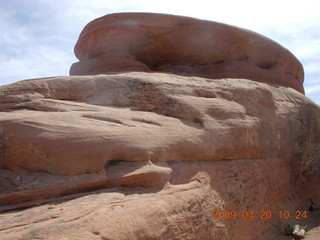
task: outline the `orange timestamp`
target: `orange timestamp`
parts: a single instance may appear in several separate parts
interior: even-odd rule
[[[298,220],[307,218],[307,211],[302,211],[298,210],[292,213],[293,212],[287,211],[281,211],[283,210],[276,212],[277,213],[268,210],[254,211],[244,211],[238,212],[233,210],[229,211],[224,210],[218,211],[214,210],[213,212],[212,210],[212,219],[252,219],[269,220],[275,217],[282,219],[288,219],[293,217],[294,218]]]

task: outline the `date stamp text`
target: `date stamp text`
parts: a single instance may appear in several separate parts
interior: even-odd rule
[[[302,211],[298,210],[294,212],[287,211],[285,210],[281,210],[277,212],[273,212],[268,210],[253,211],[242,211],[238,212],[233,210],[229,211],[223,210],[219,211],[213,210],[211,219],[254,219],[265,220],[269,220],[273,218],[286,219],[293,218],[299,220],[306,219],[307,217],[307,211]]]

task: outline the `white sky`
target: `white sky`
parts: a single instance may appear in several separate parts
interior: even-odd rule
[[[288,49],[303,63],[305,71],[305,85],[306,95],[320,105],[320,0],[306,0],[302,1],[290,0],[270,0],[266,1],[250,0],[199,0],[195,1],[179,0],[164,0],[160,1],[144,0],[0,0],[0,68],[1,72],[0,79],[0,85],[8,84],[22,79],[68,75],[69,69],[72,63],[77,61],[73,53],[73,48],[81,31],[86,24],[94,19],[110,13],[121,12],[150,12],[174,14],[221,22],[253,30],[275,40]]]

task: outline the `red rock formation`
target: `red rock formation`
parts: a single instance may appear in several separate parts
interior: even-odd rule
[[[320,202],[320,194],[316,191],[318,182],[301,175],[301,165],[305,160],[310,147],[320,142],[319,126],[320,112],[318,106],[294,90],[241,79],[234,81],[227,79],[215,80],[156,73],[129,73],[112,75],[58,77],[23,81],[0,88],[0,122],[1,126],[0,149],[0,212],[48,202],[55,204],[3,215],[0,219],[0,239],[57,238],[62,237],[126,239],[235,239],[261,239],[280,238],[283,226],[287,223],[276,215],[269,221],[248,220],[212,219],[212,210],[236,210],[240,215],[243,210],[269,210],[276,214],[281,210],[308,209],[309,197]],[[80,192],[91,191],[98,188],[106,190],[73,195]],[[57,224],[59,231],[51,227]],[[17,226],[31,224],[24,228]]]
[[[207,60],[218,59],[218,55],[225,56],[223,63],[235,73],[237,62],[242,50],[250,57],[242,61],[245,76],[254,76],[249,79],[217,79],[185,76],[169,73],[137,72],[102,75],[58,77],[26,80],[0,87],[0,214],[0,239],[103,239],[122,240],[147,239],[256,240],[285,239],[283,228],[290,222],[311,227],[310,240],[319,233],[317,213],[308,212],[308,219],[297,219],[296,211],[308,210],[311,198],[314,203],[320,203],[319,181],[320,117],[319,106],[287,85],[301,91],[287,73],[296,70],[298,75],[302,73],[299,63],[282,47],[253,33],[226,26],[208,22],[185,18],[145,14],[109,15],[90,24],[84,30],[76,47],[77,56],[83,59],[71,69],[83,66],[83,73],[99,71],[134,70],[149,71],[149,61],[156,58],[163,71],[175,72],[179,69],[189,69],[188,75],[203,75]],[[181,55],[185,46],[170,55],[166,43],[178,46],[176,41],[165,43],[164,53],[154,40],[159,39],[159,43],[165,42],[163,32],[168,31],[167,37],[172,36],[169,29],[185,29],[178,36],[188,36],[194,30],[209,28],[209,34],[219,33],[216,37],[230,36],[229,48],[240,39],[250,40],[234,50],[217,48],[212,54],[202,49],[186,51],[187,57]],[[277,65],[266,69],[254,66],[266,58],[277,59]],[[255,76],[264,74],[269,77],[267,83],[256,82]],[[118,38],[124,34],[123,25],[133,33],[127,38]],[[279,211],[289,211],[290,219],[280,218]],[[128,20],[128,16],[149,23],[142,25]],[[270,219],[261,219],[263,210],[272,213]],[[236,211],[236,219],[225,217],[231,211]],[[180,59],[186,59],[182,66],[172,66]],[[114,19],[110,26],[106,27],[105,19]],[[138,29],[145,29],[142,35],[136,35]],[[259,47],[269,45],[272,52]],[[129,56],[134,49],[136,54],[131,60]],[[103,49],[105,57],[97,57]],[[107,42],[102,41],[103,36],[107,38]],[[250,213],[248,219],[243,213]],[[91,44],[97,38],[97,44]],[[198,65],[203,59],[204,65]],[[250,217],[252,211],[255,218]]]
[[[293,88],[304,94],[303,84],[304,72],[301,64],[289,51],[270,39],[250,31],[243,29],[219,23],[171,15],[142,13],[122,13],[108,15],[92,21],[83,30],[75,47],[75,53],[80,62],[73,64],[70,70],[70,75],[85,75],[126,71],[145,71],[168,72],[180,75],[189,75],[210,78],[244,78]]]

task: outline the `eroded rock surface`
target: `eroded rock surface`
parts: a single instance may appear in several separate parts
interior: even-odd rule
[[[86,75],[125,71],[160,72],[168,72],[180,75],[188,75],[212,78],[243,78],[275,84],[293,88],[302,93],[304,92],[303,85],[304,73],[301,63],[286,49],[270,39],[250,31],[220,23],[164,14],[136,13],[122,13],[107,15],[90,22],[83,30],[75,47],[75,54],[80,61],[72,65],[70,75]]]
[[[295,90],[242,79],[212,79],[179,76],[161,73],[131,73],[107,75],[59,77],[21,81],[0,88],[0,122],[1,126],[0,153],[1,180],[0,212],[43,204],[42,206],[10,213],[3,213],[0,217],[1,226],[0,237],[7,239],[55,239],[65,237],[84,239],[185,239],[209,239],[281,239],[283,228],[287,224],[276,215],[267,223],[256,219],[213,219],[212,211],[235,210],[239,213],[250,210],[269,210],[276,214],[280,210],[308,209],[309,198],[319,202],[318,180],[302,174],[301,167],[311,148],[319,143],[319,109],[317,105]],[[30,218],[34,210],[39,214]],[[59,226],[61,219],[65,223]]]
[[[296,211],[307,211],[311,203],[320,204],[319,180],[320,115],[320,107],[303,95],[303,68],[292,54],[276,43],[255,33],[218,23],[168,15],[131,13],[107,15],[90,23],[82,32],[74,50],[80,61],[70,68],[72,76],[26,80],[0,87],[0,239],[46,239],[171,240],[254,240],[287,239],[283,229],[289,224],[308,226],[307,239],[318,239],[319,227],[319,212],[307,212],[308,218],[297,218]],[[281,218],[278,211],[288,211],[291,217]],[[237,215],[230,219],[231,210]],[[108,72],[108,75],[89,75]],[[262,212],[270,212],[267,218]]]

